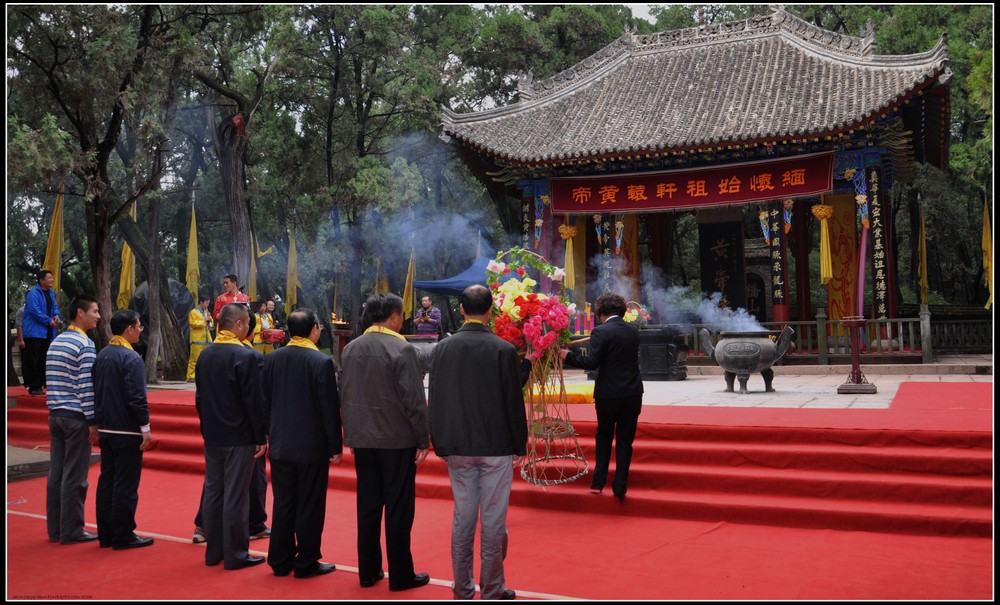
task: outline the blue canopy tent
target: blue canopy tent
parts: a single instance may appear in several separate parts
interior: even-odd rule
[[[447,279],[428,281],[413,281],[414,290],[421,290],[437,294],[459,296],[467,286],[476,284],[487,285],[486,267],[491,259],[481,256],[475,260],[471,266],[459,274]]]

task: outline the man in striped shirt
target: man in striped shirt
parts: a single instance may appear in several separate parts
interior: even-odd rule
[[[93,442],[97,440],[92,369],[96,356],[95,346],[85,332],[96,327],[100,318],[98,303],[93,297],[81,295],[71,300],[70,311],[71,322],[68,329],[53,340],[46,355],[47,406],[49,410],[50,446],[50,469],[47,486],[46,506],[49,541],[70,544],[97,540],[97,535],[84,530],[84,505],[88,485],[87,478]]]

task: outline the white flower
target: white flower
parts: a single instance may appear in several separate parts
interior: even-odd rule
[[[506,263],[499,263],[494,260],[490,260],[487,266],[487,270],[494,273],[502,273],[506,267]]]
[[[549,276],[552,280],[557,281],[562,281],[566,274],[564,268],[556,268],[554,272]]]
[[[567,306],[568,314],[569,316],[573,316],[576,312],[576,303],[572,303]]]

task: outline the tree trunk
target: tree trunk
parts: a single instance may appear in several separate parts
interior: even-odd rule
[[[244,126],[238,126],[234,124],[235,117],[239,117],[242,125],[242,117],[238,115],[217,125],[214,113],[208,108],[207,113],[210,127],[213,128],[215,146],[218,157],[220,174],[230,222],[233,248],[233,272],[242,283],[246,284],[250,273],[250,257],[252,245],[249,211],[245,197],[245,184],[243,158],[249,139],[249,135]]]
[[[112,336],[109,322],[113,307],[111,296],[110,277],[110,254],[111,246],[109,214],[102,194],[96,194],[87,202],[86,221],[88,235],[90,260],[94,279],[94,294],[102,314],[97,328],[98,334],[98,349],[109,343]],[[68,316],[67,308],[67,316],[63,318],[65,327],[74,319]]]
[[[150,321],[152,325],[153,310],[152,301],[154,295],[158,300],[157,311],[159,329],[150,332],[150,344],[157,333],[160,339],[160,355],[163,361],[163,371],[165,380],[184,380],[186,375],[186,367],[188,356],[188,347],[182,336],[179,322],[174,314],[169,285],[166,277],[160,274],[157,280],[147,279],[147,284],[150,297]],[[136,258],[136,263],[146,268],[151,267],[151,253],[145,238],[136,223],[125,213],[117,224]],[[152,346],[147,351],[147,381],[157,379],[155,365],[149,366],[150,362]],[[147,277],[152,273],[147,269]]]

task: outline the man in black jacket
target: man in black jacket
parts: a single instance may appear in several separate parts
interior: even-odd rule
[[[527,426],[517,352],[511,344],[493,334],[487,324],[492,308],[492,295],[485,286],[475,285],[465,289],[460,298],[460,311],[466,320],[462,328],[436,346],[429,387],[431,437],[436,453],[447,462],[455,502],[452,535],[453,592],[456,599],[472,599],[476,590],[473,575],[473,550],[477,518],[481,518],[481,599],[515,599],[515,591],[506,589],[503,563],[507,548],[506,518],[514,468],[526,456]]]
[[[322,328],[314,311],[299,307],[287,318],[291,341],[265,357],[263,379],[265,417],[269,419],[269,454],[274,502],[268,561],[276,576],[285,576],[294,569],[295,578],[306,578],[329,573],[335,570],[334,564],[319,563],[328,483],[329,463],[340,464],[342,456],[342,430],[335,367],[331,357],[320,352],[316,347]]]
[[[139,314],[133,310],[124,309],[115,312],[109,322],[113,336],[109,344],[97,356],[92,370],[95,395],[95,412],[101,452],[101,471],[96,494],[96,503],[98,538],[102,548],[111,547],[117,550],[150,546],[154,541],[153,537],[140,537],[133,533],[136,526],[135,519],[143,453],[151,444],[150,419],[147,398],[145,365],[140,355],[133,350],[132,345],[138,342],[142,327]]]
[[[638,330],[622,319],[626,309],[625,300],[619,295],[605,292],[596,301],[595,311],[601,324],[592,331],[586,355],[573,350],[561,349],[560,356],[578,368],[598,371],[594,392],[597,417],[595,466],[590,490],[600,494],[606,483],[613,440],[617,440],[616,451],[616,470],[612,485],[613,493],[620,501],[624,501],[634,438],[641,409],[643,389],[638,361],[639,341]]]
[[[196,403],[205,444],[206,469],[203,506],[206,547],[205,562],[211,567],[223,560],[225,569],[238,569],[263,563],[265,558],[249,555],[249,489],[254,459],[263,456],[266,450],[266,431],[262,400],[261,377],[264,357],[254,349],[243,346],[241,340],[246,337],[250,321],[248,308],[245,304],[231,303],[222,307],[218,322],[219,332],[215,342],[202,352],[196,364]]]

